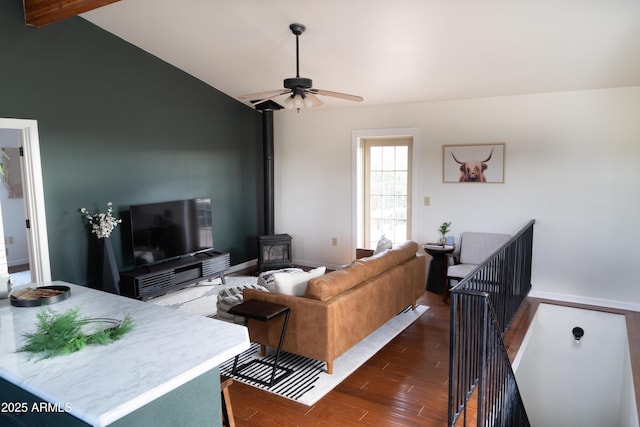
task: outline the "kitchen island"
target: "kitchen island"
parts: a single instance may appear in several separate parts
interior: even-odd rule
[[[60,314],[78,306],[82,317],[123,319],[128,313],[133,320],[133,329],[116,342],[104,346],[90,345],[76,353],[40,360],[26,352],[16,352],[25,342],[24,333],[36,331],[39,307],[14,307],[6,300],[0,300],[0,417],[0,424],[13,423],[57,425],[125,426],[142,425],[166,426],[183,425],[221,425],[221,414],[218,365],[249,347],[249,337],[245,327],[200,316],[178,312],[171,309],[63,282],[53,282],[46,285],[70,286],[70,298],[47,307]]]

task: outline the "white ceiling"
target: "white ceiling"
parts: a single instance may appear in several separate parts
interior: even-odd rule
[[[640,86],[640,0],[485,0],[481,1],[439,0],[123,0],[82,15],[86,19],[192,75],[234,98],[243,94],[280,89],[284,78],[295,77],[295,38],[287,27],[295,21],[304,24],[308,30],[300,37],[300,76],[312,78],[315,88],[364,96],[362,104],[322,97],[326,107],[342,107],[614,87]]]

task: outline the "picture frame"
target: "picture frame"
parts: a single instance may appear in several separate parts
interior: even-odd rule
[[[488,143],[486,144],[448,145],[443,145],[443,183],[504,183],[505,157],[505,143]]]

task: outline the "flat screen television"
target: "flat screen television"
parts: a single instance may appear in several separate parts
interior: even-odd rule
[[[172,259],[193,255],[197,253],[213,249],[213,238],[211,204],[210,198],[190,199],[130,206],[130,215],[134,261],[136,266],[149,265]]]

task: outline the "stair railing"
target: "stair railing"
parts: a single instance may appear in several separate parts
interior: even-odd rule
[[[478,266],[451,290],[449,389],[449,427],[474,425],[479,426],[530,426],[503,340],[504,334],[531,288],[531,264],[534,220],[532,220],[484,262]]]

